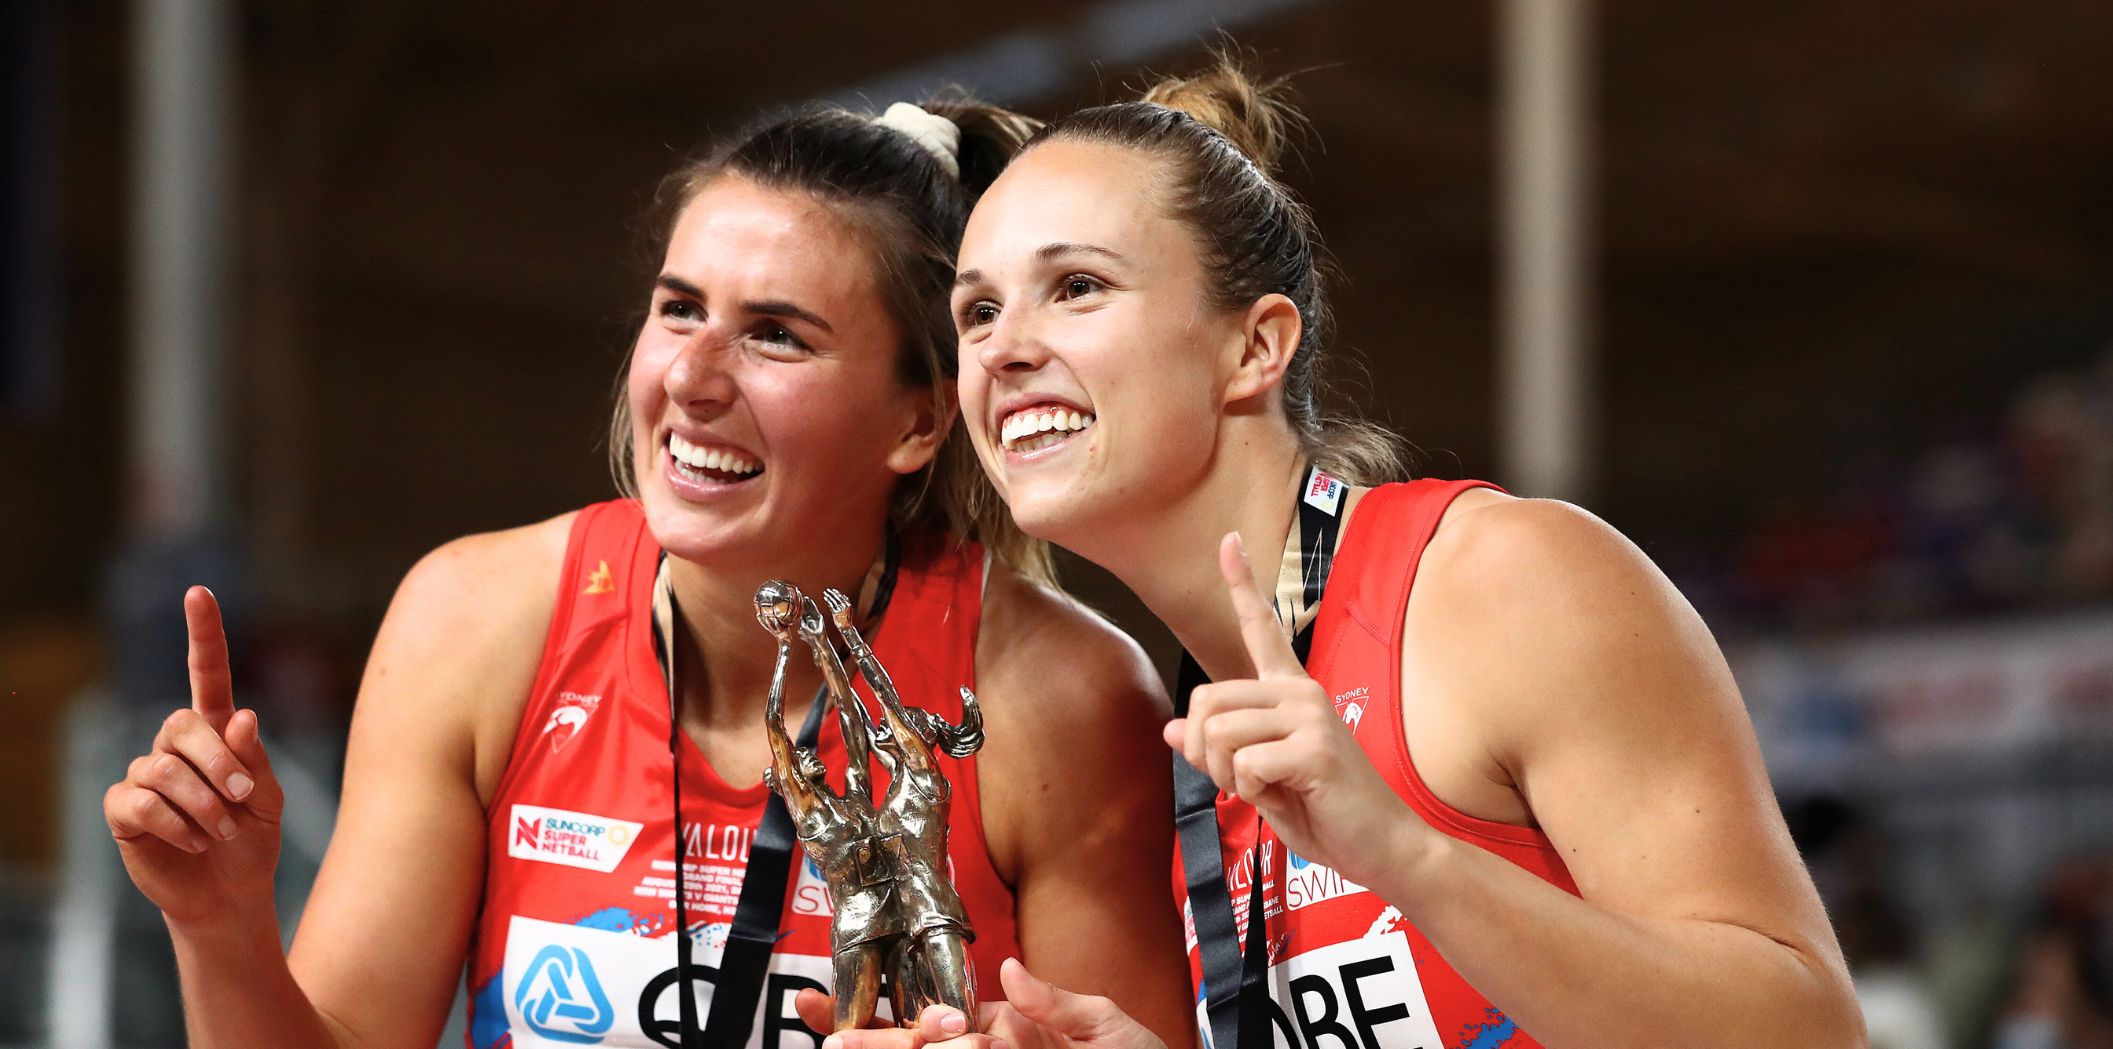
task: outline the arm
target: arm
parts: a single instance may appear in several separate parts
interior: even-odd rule
[[[766,733],[772,753],[772,765],[765,775],[769,786],[786,798],[788,806],[796,814],[812,806],[810,786],[799,769],[796,746],[784,727],[783,697],[785,681],[790,659],[791,643],[780,636],[777,657],[767,699],[765,718]]]
[[[844,667],[828,640],[822,615],[811,599],[803,598],[799,628],[802,637],[810,647],[814,662],[823,675],[828,693],[837,708],[847,757],[845,798],[856,798],[870,808],[872,803],[870,761],[871,743],[866,730],[866,715],[862,702],[855,692]]]
[[[850,602],[841,592],[831,589],[823,593],[839,633],[843,637],[856,665],[867,680],[881,704],[888,727],[886,734],[874,733],[881,741],[884,765],[893,778],[905,763],[913,770],[928,771],[934,767],[932,756],[913,727],[908,724],[899,693],[887,671],[877,658],[856,626]]]
[[[1491,854],[1404,820],[1370,886],[1409,916],[1468,980],[1548,1045],[1805,1047],[1861,1044],[1862,1026],[1843,962],[1813,887],[1788,838],[1736,688],[1704,623],[1640,551],[1598,520],[1557,502],[1501,500],[1451,514],[1429,551],[1408,615],[1403,696],[1434,702],[1508,774],[1541,828],[1560,850],[1584,897],[1571,897]]]
[[[1017,925],[1026,968],[1059,988],[1089,996],[1105,996],[1172,1046],[1194,1045],[1193,1005],[1178,910],[1171,894],[1172,840],[1170,759],[1158,735],[1170,709],[1156,674],[1134,642],[1076,602],[994,567],[978,643],[978,691],[988,738],[976,764],[986,838],[1000,873],[1014,888]],[[1049,688],[1054,668],[1061,668],[1062,689]]]
[[[407,575],[383,623],[360,692],[349,743],[343,801],[333,840],[290,955],[281,950],[268,889],[218,915],[169,915],[192,1046],[412,1047],[431,1044],[440,1032],[460,974],[483,877],[484,813],[478,787],[495,783],[534,673],[550,610],[569,519],[562,518],[529,528],[456,541],[431,554]],[[238,754],[251,748],[255,726],[235,722],[229,738]],[[261,796],[269,767],[256,769]],[[374,1000],[394,1003],[388,1011],[368,1008]]]

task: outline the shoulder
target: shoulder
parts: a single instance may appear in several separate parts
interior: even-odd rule
[[[361,688],[355,716],[355,743],[363,728],[394,736],[409,731],[431,732],[454,756],[471,763],[481,789],[495,784],[534,675],[555,606],[566,545],[576,513],[567,513],[535,524],[455,539],[429,552],[412,567],[400,583],[378,633]]]
[[[436,647],[471,655],[490,644],[504,644],[535,620],[547,626],[558,589],[556,575],[562,564],[575,511],[531,525],[462,537],[441,545],[415,563],[397,589],[383,627],[384,636],[396,643],[416,647]]]
[[[1130,850],[1163,862],[1163,816],[1171,807],[1167,752],[1159,733],[1171,710],[1160,681],[1141,648],[1121,631],[1070,596],[994,566],[978,643],[977,691],[985,716],[986,741],[977,765],[986,842],[996,869],[1017,891],[1071,877],[1069,865],[1083,856],[1106,856]]]
[[[1450,616],[1466,616],[1490,626],[1489,619],[1518,620],[1521,628],[1549,618],[1604,620],[1608,613],[1666,611],[1670,604],[1686,605],[1660,571],[1637,546],[1603,520],[1572,504],[1546,499],[1524,499],[1484,490],[1464,494],[1446,514],[1421,559],[1416,587],[1419,596],[1437,597]],[[1590,630],[1595,623],[1580,621],[1573,625]]]
[[[1142,703],[1146,711],[1162,720],[1171,712],[1155,670],[1139,645],[1120,629],[1068,594],[1030,580],[995,562],[985,591],[984,614],[978,641],[978,679],[994,690],[1042,693],[1054,670],[1060,672],[1066,704],[1034,703],[1049,717],[1075,717],[1082,709],[1117,705],[1126,708]]]
[[[1420,670],[1453,686],[1446,690],[1475,705],[1499,736],[1543,735],[1588,719],[1657,717],[1668,705],[1711,694],[1737,702],[1714,638],[1686,600],[1637,545],[1598,517],[1568,503],[1487,493],[1449,510],[1424,555],[1407,614],[1405,664],[1416,659]]]

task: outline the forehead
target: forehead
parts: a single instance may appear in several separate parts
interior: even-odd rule
[[[1091,243],[1135,255],[1156,244],[1164,251],[1169,235],[1186,244],[1185,232],[1164,208],[1160,165],[1137,150],[1096,142],[1060,140],[1037,146],[1013,162],[978,203],[965,234],[961,263],[964,269],[1004,261],[998,257],[1061,242]]]
[[[845,217],[805,192],[767,188],[739,176],[727,175],[714,179],[683,208],[670,235],[663,269],[712,290],[710,284],[726,284],[746,296],[790,299],[814,310],[827,303],[850,307],[863,297],[879,308],[869,244]]]

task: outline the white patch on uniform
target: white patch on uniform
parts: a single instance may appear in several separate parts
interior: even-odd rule
[[[650,938],[516,916],[509,921],[504,966],[500,978],[513,1046],[575,1049],[582,1045],[610,1047],[653,1047],[665,1044],[650,1038],[640,1026],[641,1013],[652,1018],[664,1038],[671,1038],[680,1021],[675,981],[676,945],[672,937]],[[791,1005],[799,987],[830,987],[831,959],[783,952],[773,953],[757,1020],[746,1049],[810,1049],[816,1040],[799,1021]],[[694,962],[715,969],[723,954],[723,937],[707,936],[695,946]],[[709,1015],[714,986],[700,978],[690,985],[700,1019]]]
[[[1438,1049],[1443,1045],[1404,934],[1392,932],[1322,947],[1286,959],[1270,967],[1272,1044],[1285,1049]],[[1197,1002],[1197,1017],[1209,1049],[1209,1024],[1205,1001]]]
[[[508,835],[508,855],[514,858],[552,863],[606,873],[613,871],[626,855],[644,824],[572,811],[517,803],[512,809]]]

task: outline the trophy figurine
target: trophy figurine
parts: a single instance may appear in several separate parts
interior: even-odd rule
[[[836,1031],[863,1026],[874,1017],[885,972],[895,1021],[909,1027],[929,1004],[954,1005],[975,1023],[975,977],[966,947],[974,936],[962,901],[946,873],[951,787],[937,763],[937,752],[963,758],[977,751],[983,740],[980,710],[970,689],[962,688],[963,720],[959,727],[925,710],[905,705],[894,684],[853,623],[850,601],[833,589],[823,592],[839,635],[883,708],[884,722],[874,722],[829,638],[819,608],[789,583],[774,580],[757,589],[757,620],[780,644],[765,716],[774,760],[764,779],[787,804],[801,845],[821,872],[833,902],[832,942]],[[828,704],[837,708],[848,761],[843,795],[825,782],[826,769],[814,751],[797,746],[784,728],[783,683],[794,637],[806,644],[825,681]],[[875,756],[889,775],[888,789],[878,802],[872,797],[869,759]]]

